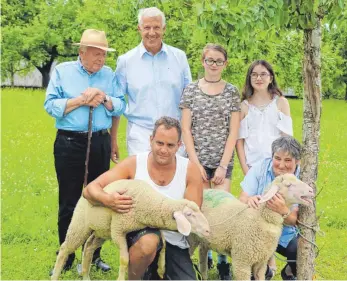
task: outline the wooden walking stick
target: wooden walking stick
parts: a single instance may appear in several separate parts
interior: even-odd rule
[[[89,113],[88,128],[88,136],[87,147],[85,165],[85,169],[84,182],[83,186],[85,187],[87,186],[88,176],[88,167],[89,159],[90,149],[92,134],[92,120],[93,108],[92,105],[89,109]]]

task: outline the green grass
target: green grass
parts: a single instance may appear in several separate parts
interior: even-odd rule
[[[55,137],[54,120],[43,110],[44,91],[39,90],[3,89],[1,96],[2,110],[1,123],[2,134],[1,161],[2,166],[1,173],[1,237],[2,241],[1,250],[1,280],[38,279],[48,279],[48,273],[55,260],[55,252],[58,248],[57,221],[58,195],[53,158],[53,144]],[[347,105],[344,101],[328,100],[323,102],[323,109],[321,125],[321,146],[319,158],[318,187],[321,192],[317,200],[318,213],[322,213],[320,224],[325,237],[317,236],[317,243],[320,249],[320,254],[316,260],[316,276],[320,279],[346,279],[347,273],[347,253],[346,249],[347,241],[347,152],[346,148],[347,140],[347,134],[345,122],[347,118]],[[113,279],[117,276],[118,258],[118,251],[113,244],[107,241],[103,249],[102,257],[113,267],[112,273],[103,274],[92,269],[91,275],[92,279]],[[302,129],[302,100],[297,100],[290,101],[296,136],[301,141]],[[234,170],[232,186],[232,194],[239,195],[239,186],[242,176],[238,163]],[[122,159],[126,156],[125,143],[125,129],[126,121],[122,119],[119,135],[119,141]],[[80,279],[74,270],[63,275],[61,279]],[[216,269],[210,272],[210,279],[217,279]],[[278,269],[282,266],[282,262],[278,262]],[[80,251],[77,256],[80,261]]]

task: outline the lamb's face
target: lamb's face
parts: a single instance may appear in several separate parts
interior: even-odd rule
[[[195,203],[190,201],[183,209],[183,213],[186,219],[190,222],[191,226],[191,231],[201,237],[205,237],[209,236],[210,232],[210,229],[209,224],[206,218]]]
[[[279,193],[285,198],[287,205],[298,204],[308,205],[312,204],[312,199],[310,199],[314,197],[313,189],[310,186],[296,178],[296,177],[290,174],[286,174],[282,176],[279,176],[282,178],[281,182],[277,184],[280,186]]]

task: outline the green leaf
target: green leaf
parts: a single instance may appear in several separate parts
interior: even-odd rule
[[[345,4],[343,0],[338,0],[338,4],[341,10],[344,8],[344,4]]]
[[[204,11],[203,4],[199,2],[197,3],[194,4],[194,5],[196,9],[197,13],[197,16],[200,16]]]

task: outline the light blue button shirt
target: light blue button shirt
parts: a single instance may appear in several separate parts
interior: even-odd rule
[[[272,162],[273,164],[272,158],[268,158],[260,162],[259,162],[250,168],[241,184],[242,189],[250,196],[258,195],[262,195],[265,189],[275,178],[272,167]],[[295,226],[290,226],[284,225],[281,236],[279,242],[280,245],[286,248],[291,240],[297,235],[297,230]],[[299,179],[300,167],[298,166],[295,171],[295,176]]]
[[[88,131],[89,110],[89,106],[81,106],[77,108],[65,115],[64,113],[68,99],[74,98],[79,96],[89,87],[98,88],[106,94],[111,97],[113,105],[113,110],[109,111],[106,107],[101,104],[93,110],[92,132],[110,128],[112,124],[112,116],[119,116],[125,111],[126,103],[123,93],[116,91],[116,81],[115,76],[111,68],[104,66],[96,73],[89,74],[84,68],[79,59],[77,61],[67,62],[57,65],[53,71],[51,77],[46,93],[46,98],[44,103],[44,107],[47,112],[56,119],[56,128],[59,129],[74,131]]]
[[[122,93],[128,95],[128,102],[125,115],[129,122],[153,130],[155,121],[163,116],[169,116],[180,120],[181,113],[179,107],[180,100],[183,90],[192,80],[190,70],[186,56],[183,51],[163,43],[160,51],[154,56],[146,50],[142,42],[141,44],[118,58],[116,72],[117,83],[120,88]]]

